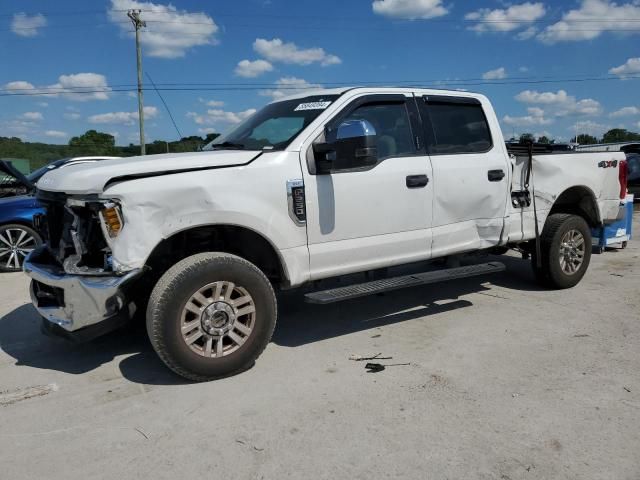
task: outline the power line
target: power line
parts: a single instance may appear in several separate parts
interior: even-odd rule
[[[182,135],[170,110],[162,95],[161,95],[151,77],[148,72],[145,72],[151,83],[152,83],[153,87],[160,98],[170,118],[173,125],[177,132],[179,137],[177,138],[181,139]]]
[[[365,85],[376,86],[392,86],[393,83],[400,84],[404,87],[421,87],[428,84],[434,84],[438,86],[478,86],[536,84],[565,83],[608,81],[619,81],[640,79],[640,75],[630,75],[622,78],[611,77],[578,78],[539,80],[514,80],[480,81],[448,80],[401,81],[391,82],[386,81],[370,82],[331,82],[330,85],[335,86]],[[245,86],[228,84],[227,86],[166,87],[157,88],[158,91],[180,91],[184,92],[191,91],[244,91],[267,90],[288,90],[292,91],[317,90],[324,87],[312,86],[291,86],[283,85]],[[0,96],[25,96],[68,95],[82,95],[97,93],[135,92],[136,88],[103,88],[89,90],[53,91],[21,92],[11,93],[5,90]],[[142,87],[142,91],[154,89],[147,87]]]
[[[338,20],[347,22],[351,25],[355,22],[363,23],[368,20],[358,16],[347,17],[343,16],[337,17],[327,15],[323,16],[314,14],[312,18],[306,15],[257,13],[253,14],[248,12],[236,13],[229,13],[221,12],[211,13],[202,11],[200,12],[189,12],[189,14],[205,14],[215,18],[276,18],[301,19],[306,21],[313,20],[330,20],[334,22]],[[431,18],[425,23],[454,23],[461,22],[473,24],[509,24],[556,23],[562,21],[569,23],[601,23],[603,19],[567,19],[560,17],[551,20],[522,18],[518,19],[473,19],[464,17],[460,19],[444,18]],[[73,15],[77,16],[102,14],[112,12],[127,12],[129,9],[111,9],[106,10],[65,11],[61,10],[33,12],[29,13],[21,12],[29,16],[41,14],[47,16],[66,16]],[[139,10],[145,14],[145,18],[155,15],[166,16],[167,12],[160,12],[143,9]],[[640,22],[639,16],[622,19],[616,19],[616,23],[623,22]],[[18,12],[0,12],[0,17],[11,17]],[[398,19],[395,23],[411,23],[407,20]],[[188,22],[193,24],[206,23],[204,22]]]
[[[593,74],[584,73],[564,76],[544,75],[517,76],[502,80],[488,80],[481,77],[439,79],[438,78],[401,80],[395,79],[378,80],[374,81],[368,80],[353,80],[333,81],[309,80],[308,83],[319,84],[326,86],[335,85],[339,86],[348,85],[381,85],[400,84],[453,83],[481,82],[486,84],[517,83],[555,83],[579,81],[589,81],[620,80],[620,77],[614,75],[600,76]],[[61,87],[55,86],[11,88],[0,88],[0,93],[18,94],[22,92],[35,94],[45,93],[54,95],[72,93],[82,94],[127,91],[138,85],[121,83],[95,87],[77,86]],[[236,82],[230,83],[208,82],[153,82],[152,86],[143,86],[143,89],[173,90],[190,87],[253,87],[263,89],[298,89],[298,86],[280,86],[265,82]],[[633,75],[625,78],[637,78]]]

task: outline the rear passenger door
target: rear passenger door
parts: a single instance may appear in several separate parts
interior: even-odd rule
[[[505,155],[502,149],[495,145],[487,117],[481,101],[473,97],[439,96],[426,95],[417,99],[423,126],[427,148],[432,163],[434,196],[433,205],[432,256],[436,257],[453,253],[491,247],[500,243],[506,213],[509,173]]]

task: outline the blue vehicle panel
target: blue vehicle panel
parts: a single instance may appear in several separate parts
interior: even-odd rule
[[[6,224],[17,223],[32,226],[33,222],[33,215],[40,213],[45,213],[42,207],[32,195],[19,196],[0,199],[0,224]]]

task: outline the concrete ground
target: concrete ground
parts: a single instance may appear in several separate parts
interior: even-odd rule
[[[129,329],[80,347],[40,335],[38,317],[28,302],[26,278],[21,274],[0,274],[0,478],[14,480],[40,478],[85,479],[89,478],[348,479],[402,478],[433,479],[640,479],[640,242],[631,242],[628,248],[593,256],[590,269],[580,285],[568,291],[542,291],[535,286],[528,264],[514,257],[503,257],[509,271],[499,275],[409,290],[328,306],[305,305],[299,295],[288,294],[280,298],[281,316],[273,341],[252,369],[229,379],[201,384],[187,384],[166,370],[150,348],[143,330]],[[366,373],[363,362],[350,361],[348,356],[378,354],[394,357],[385,363],[411,363],[376,373]],[[640,233],[639,212],[634,227]]]

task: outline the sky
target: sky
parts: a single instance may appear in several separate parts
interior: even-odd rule
[[[0,136],[16,136],[26,140],[61,144],[91,128],[115,135],[118,146],[138,142],[135,43],[127,9],[138,8],[147,25],[141,31],[145,88],[144,97],[147,142],[227,130],[273,99],[318,86],[365,85],[404,85],[469,90],[486,94],[492,101],[506,137],[526,132],[566,141],[578,132],[599,136],[611,127],[640,131],[640,0],[584,0],[511,2],[496,0],[461,1],[435,0],[199,0],[145,1],[119,0],[3,0],[0,9]],[[174,118],[179,134],[149,78],[155,83]]]

